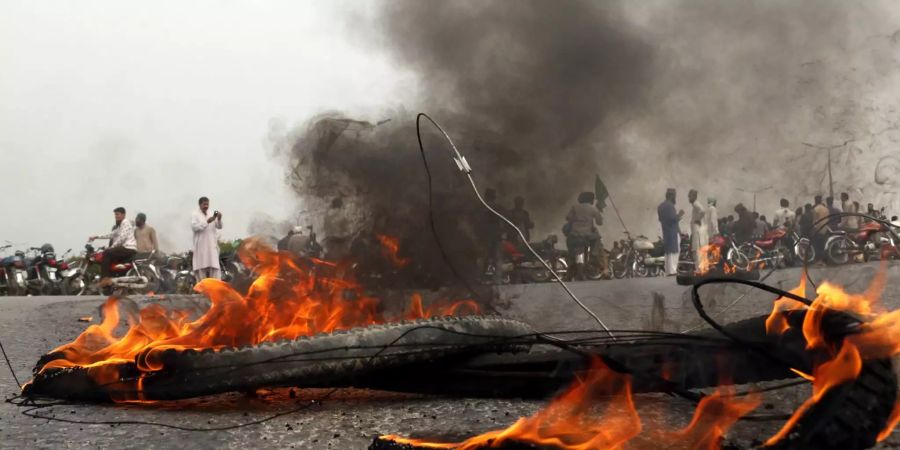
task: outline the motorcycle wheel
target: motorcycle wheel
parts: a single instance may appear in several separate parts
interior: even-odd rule
[[[750,260],[748,257],[740,248],[736,250],[732,248],[727,251],[726,262],[738,270],[748,271],[750,267]]]
[[[612,276],[617,279],[621,279],[625,278],[628,274],[628,266],[626,260],[622,257],[611,261],[610,264],[611,264]]]
[[[84,280],[80,277],[73,277],[65,279],[61,282],[61,287],[62,295],[73,296],[80,296],[84,294],[86,287]]]
[[[196,281],[193,276],[187,275],[180,275],[175,277],[175,285],[174,290],[176,294],[187,295],[193,293],[193,288],[196,283]]]
[[[850,259],[850,255],[849,250],[852,246],[850,242],[846,237],[841,237],[843,238],[833,240],[826,244],[825,253],[825,257],[828,263],[834,265],[842,265],[848,263]]]
[[[544,268],[534,269],[534,270],[530,271],[529,278],[534,282],[544,282],[548,281],[551,277],[550,272]]]
[[[145,270],[142,275],[146,277],[148,281],[147,283],[147,287],[143,290],[145,294],[151,292],[156,294],[160,293],[162,285],[161,280],[157,277],[153,271],[149,270]]]
[[[647,266],[640,262],[635,262],[634,265],[633,271],[636,277],[649,277],[649,270]]]
[[[750,243],[744,243],[739,248],[740,252],[746,259],[746,270],[764,268],[768,261],[764,259],[764,251],[755,245]]]
[[[556,273],[559,277],[565,279],[568,273],[568,263],[564,257],[560,257],[551,262],[551,266]]]
[[[801,241],[795,245],[794,250],[794,254],[800,263],[811,264],[816,261],[816,251],[814,247],[807,241]]]
[[[609,275],[601,270],[600,269],[600,265],[596,258],[592,257],[584,264],[584,277],[590,280],[599,280],[605,278],[609,278]]]

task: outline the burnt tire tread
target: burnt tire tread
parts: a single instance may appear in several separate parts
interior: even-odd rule
[[[524,322],[493,316],[467,316],[436,318],[378,325],[257,345],[234,348],[175,351],[167,350],[161,353],[163,369],[147,374],[143,379],[143,400],[170,400],[235,391],[244,391],[262,387],[285,386],[319,387],[352,383],[354,377],[362,376],[371,371],[415,363],[424,363],[457,354],[526,350],[521,344],[504,341],[533,332]],[[32,383],[23,391],[25,395],[36,395],[78,400],[102,400],[109,394],[101,386],[91,385],[86,371],[82,368],[41,370],[40,364]],[[120,365],[120,373],[138,375],[133,363]],[[133,383],[110,387],[116,390],[132,388]],[[297,354],[312,354],[313,358],[296,358]],[[389,346],[393,343],[410,345],[410,347]]]

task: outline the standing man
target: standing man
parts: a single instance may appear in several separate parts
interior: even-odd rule
[[[158,251],[158,244],[156,232],[152,226],[146,225],[146,215],[143,213],[137,213],[135,220],[135,224],[136,228],[134,232],[137,246],[137,252],[143,254],[148,254],[152,252]]]
[[[694,255],[695,271],[706,272],[705,255],[706,247],[708,244],[708,234],[706,213],[705,209],[698,200],[698,192],[694,189],[690,189],[688,196],[688,200],[692,207],[691,228],[691,244]]]
[[[841,203],[840,207],[842,212],[853,212],[853,205],[851,201],[847,192],[842,192],[840,195]],[[840,218],[841,228],[845,230],[859,228],[857,227],[851,227],[852,223],[850,216],[844,216]]]
[[[829,208],[823,203],[821,195],[816,195],[814,199],[814,204],[812,212],[811,234],[810,238],[815,249],[817,258],[821,258],[824,253],[824,248],[826,241],[828,232],[826,224],[824,219],[829,216],[830,212]]]
[[[734,223],[732,228],[732,232],[735,242],[739,244],[750,241],[753,237],[756,227],[756,222],[752,214],[742,203],[738,203],[735,207],[734,210],[738,217]]]
[[[217,236],[217,230],[222,228],[222,215],[219,211],[209,212],[209,199],[205,196],[198,199],[199,208],[192,213],[191,224],[193,235],[193,270],[198,281],[208,278],[220,279],[219,251]]]
[[[508,219],[519,228],[524,236],[527,242],[530,242],[530,230],[534,227],[534,223],[531,221],[529,212],[524,209],[524,198],[518,195],[514,200],[514,208],[508,212]],[[514,234],[514,235],[518,241],[518,235]]]
[[[608,268],[608,252],[605,256],[601,250],[600,236],[597,227],[603,224],[602,213],[594,206],[595,192],[584,191],[577,196],[577,204],[572,206],[566,216],[567,240],[567,247],[571,259],[570,265],[574,270],[575,280],[581,280],[585,279],[584,264],[580,263],[575,259],[576,255],[588,248],[590,249],[591,255],[598,259],[600,272],[606,272]]]
[[[797,215],[789,208],[790,205],[788,200],[783,197],[780,201],[780,208],[776,210],[773,219],[773,226],[776,228],[784,228],[792,226],[792,225]]]
[[[826,197],[826,205],[828,209],[828,215],[833,216],[828,219],[828,225],[834,230],[838,230],[841,225],[841,217],[839,216],[842,210],[836,206],[833,197]]]
[[[103,235],[89,237],[89,241],[93,241],[97,239],[109,239],[110,241],[108,248],[104,252],[101,264],[101,279],[99,285],[101,287],[109,286],[113,280],[110,277],[110,268],[115,264],[129,261],[133,258],[137,251],[134,226],[131,222],[125,218],[126,214],[125,208],[121,207],[116,207],[114,211],[115,224],[110,233]]]
[[[679,222],[685,213],[681,209],[677,213],[675,209],[676,199],[676,192],[674,188],[670,188],[666,190],[665,199],[658,207],[658,219],[661,225],[663,237],[665,254],[665,268],[667,277],[676,275],[680,245],[680,237]]]
[[[707,228],[708,236],[716,236],[720,234],[719,227],[719,221],[717,209],[716,205],[718,201],[713,197],[708,197],[707,200],[708,205],[707,208]]]

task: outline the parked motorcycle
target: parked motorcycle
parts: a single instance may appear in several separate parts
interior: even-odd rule
[[[493,283],[497,278],[495,270],[501,270],[499,278],[500,284],[545,282],[552,279],[552,275],[542,263],[527,249],[518,245],[513,241],[504,239],[501,244],[503,260],[498,265],[491,261],[486,264],[482,278],[484,283]],[[550,235],[543,241],[530,243],[532,247],[549,266],[561,277],[566,277],[569,266],[566,260],[565,252],[556,248],[558,238],[554,235]]]
[[[7,276],[6,266],[4,263],[5,257],[0,258],[0,295],[12,295],[8,293],[9,283]],[[0,247],[0,252],[11,248],[11,245],[4,245]]]
[[[824,249],[826,262],[833,265],[842,265],[861,255],[864,261],[881,257],[883,247],[888,246],[895,248],[892,236],[884,225],[878,222],[866,222],[859,229],[850,231],[829,229],[829,234]]]
[[[793,252],[792,237],[785,228],[779,227],[771,230],[761,237],[745,243],[740,246],[741,253],[749,258],[751,267],[756,268],[774,267],[781,268],[785,266],[788,262],[792,260]]]
[[[161,292],[181,294],[190,294],[193,290],[196,280],[192,270],[192,252],[186,252],[182,254],[176,254],[168,256],[164,265],[159,269],[161,286],[160,285]]]
[[[0,265],[3,269],[6,295],[13,296],[23,296],[27,294],[28,280],[25,252],[19,249],[15,253],[0,260]]]
[[[29,249],[36,254],[31,260],[26,260],[26,269],[28,274],[27,287],[28,292],[34,295],[57,295],[63,293],[62,285],[63,280],[59,272],[59,266],[53,245],[45,244],[40,247],[33,247]]]
[[[627,238],[621,242],[619,251],[610,260],[612,274],[615,278],[661,276],[665,273],[664,263],[665,259],[663,244],[661,238],[656,244],[643,235],[633,239],[626,231]]]
[[[752,267],[750,258],[742,250],[730,234],[712,236],[709,241],[710,260],[709,258],[710,269],[716,269],[725,272],[733,270],[749,271]],[[681,245],[678,267],[678,274],[691,274],[695,273],[694,253],[691,247],[689,238],[686,234],[682,234]]]

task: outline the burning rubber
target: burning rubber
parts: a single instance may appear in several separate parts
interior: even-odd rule
[[[771,317],[759,317],[723,326],[727,334],[738,340],[726,338],[712,330],[646,340],[622,335],[618,340],[582,338],[565,341],[536,334],[523,322],[491,316],[448,317],[372,326],[238,348],[195,350],[166,350],[139,354],[134,361],[115,365],[117,381],[99,385],[86,367],[43,368],[60,354],[45,355],[35,368],[35,378],[22,390],[25,396],[43,396],[86,401],[124,401],[167,400],[277,386],[308,387],[366,387],[397,391],[449,395],[500,397],[546,397],[556,394],[579,379],[591,378],[597,358],[615,373],[629,378],[629,392],[668,392],[690,397],[690,389],[797,377],[798,373],[819,374],[818,368],[832,356],[825,347],[810,349],[802,329],[809,313],[804,309],[778,313],[787,329],[777,336],[767,332]],[[897,395],[897,380],[889,358],[860,361],[859,376],[828,388],[817,402],[801,408],[770,449],[859,449],[871,447],[890,419]],[[820,317],[830,349],[850,348],[843,341],[858,331],[859,321],[844,313],[830,312]],[[435,448],[386,438],[376,438],[371,450]],[[439,448],[556,448],[511,440],[498,446],[477,445]],[[149,373],[136,369],[139,365],[159,368]],[[556,344],[557,349],[531,349]]]
[[[828,282],[818,286],[815,300],[805,298],[806,280],[789,292],[749,280],[695,279],[692,298],[695,310],[712,328],[685,333],[615,330],[615,338],[604,329],[535,333],[528,324],[504,317],[480,315],[474,302],[435,300],[425,309],[421,296],[414,295],[403,314],[386,316],[378,302],[350,279],[331,279],[279,253],[257,248],[251,256],[264,263],[259,266],[260,275],[246,293],[239,293],[223,282],[206,280],[197,287],[210,300],[200,308],[166,308],[161,301],[138,302],[111,297],[102,307],[103,318],[72,341],[41,357],[21,394],[31,400],[47,397],[78,401],[111,402],[163,401],[276,387],[323,388],[352,387],[448,396],[504,398],[554,398],[545,409],[504,429],[486,433],[455,443],[437,443],[388,435],[375,440],[372,449],[399,448],[561,448],[566,450],[620,447],[641,433],[641,420],[631,396],[638,393],[658,392],[676,395],[697,405],[690,427],[656,437],[692,448],[718,448],[728,428],[755,410],[762,400],[758,392],[736,393],[732,386],[784,379],[805,379],[813,386],[811,395],[763,446],[782,449],[861,449],[871,447],[900,421],[897,382],[891,358],[900,354],[900,312],[878,313],[876,303],[887,280],[883,269],[864,294],[849,294]],[[705,311],[698,292],[701,285],[729,282],[743,284],[777,295],[771,314],[724,325],[718,324]],[[605,402],[611,410],[612,423],[592,416],[597,405]],[[119,334],[122,318],[128,331]],[[702,394],[695,390],[713,388],[713,392]]]
[[[257,388],[281,386],[330,386],[346,384],[371,372],[465,354],[516,350],[517,345],[506,343],[512,339],[532,334],[530,327],[522,322],[498,317],[471,316],[467,317],[449,317],[372,326],[301,338],[289,341],[269,342],[258,345],[216,350],[166,350],[149,355],[144,353],[138,355],[135,362],[119,364],[105,369],[118,371],[117,381],[100,385],[90,374],[90,368],[79,367],[43,369],[46,364],[62,356],[58,354],[45,355],[35,368],[35,379],[22,389],[25,396],[46,396],[74,400],[99,401],[172,400],[235,391],[251,391]],[[159,369],[148,373],[138,370],[137,365],[142,360]]]

